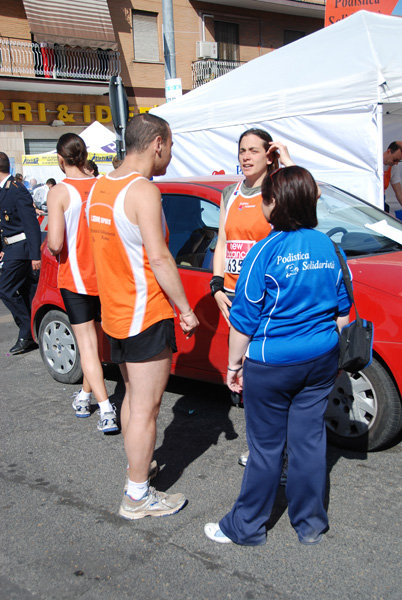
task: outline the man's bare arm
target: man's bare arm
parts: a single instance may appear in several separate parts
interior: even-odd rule
[[[159,284],[179,310],[181,317],[182,328],[186,332],[193,330],[198,324],[198,320],[193,313],[184,291],[175,261],[167,246],[162,228],[162,208],[160,192],[154,185],[147,181],[137,181],[127,192],[125,203],[125,212],[130,221],[138,225],[151,268]]]

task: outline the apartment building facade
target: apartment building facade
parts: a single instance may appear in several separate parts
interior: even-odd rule
[[[0,5],[0,148],[14,158],[16,170],[21,170],[22,154],[36,154],[54,149],[55,142],[62,133],[72,131],[79,133],[95,119],[113,130],[108,94],[108,83],[112,75],[120,75],[126,88],[131,115],[165,103],[165,77],[163,7],[162,0],[87,0],[84,4],[77,0],[58,0],[57,4],[45,0],[15,0]],[[180,78],[183,94],[249,61],[323,27],[325,12],[325,0],[213,0],[208,3],[190,0],[172,0],[173,10],[176,77]]]

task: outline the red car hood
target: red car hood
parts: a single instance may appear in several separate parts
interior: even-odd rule
[[[384,292],[398,297],[402,297],[402,252],[393,252],[391,253],[347,260],[352,271],[354,282],[363,284],[367,286],[382,290]]]

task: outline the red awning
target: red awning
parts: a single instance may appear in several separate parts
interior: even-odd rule
[[[56,43],[62,45],[97,48],[117,50],[117,45],[109,10],[107,0],[23,0],[26,13],[35,41],[39,42]]]

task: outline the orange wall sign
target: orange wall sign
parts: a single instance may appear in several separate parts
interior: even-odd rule
[[[395,12],[396,6],[401,4],[401,0],[327,0],[326,5],[325,22],[325,26],[329,25],[344,19],[357,11],[363,10],[390,15],[395,14],[401,15],[400,6]]]

